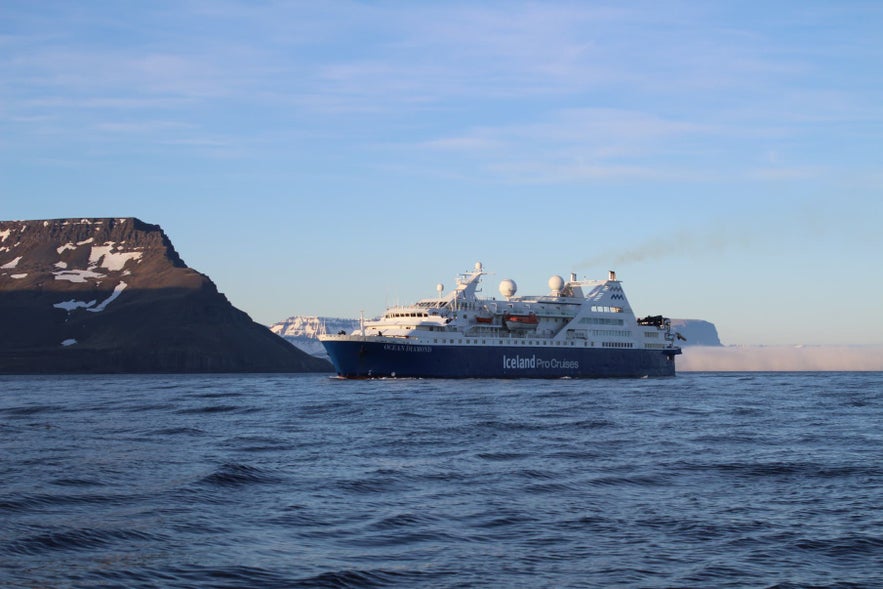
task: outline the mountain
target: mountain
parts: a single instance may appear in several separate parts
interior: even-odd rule
[[[317,340],[318,336],[326,333],[351,332],[359,326],[359,319],[347,319],[327,317],[307,316],[293,316],[270,326],[270,330],[301,350],[318,358],[329,359],[323,345]],[[687,340],[678,342],[683,346],[721,346],[715,325],[705,320],[685,319],[671,319],[672,330],[679,333]]]
[[[360,320],[312,316],[293,316],[270,326],[270,330],[280,336],[299,349],[318,358],[329,359],[324,347],[318,340],[318,336],[328,333],[337,333],[341,331],[350,333],[358,327]]]
[[[686,338],[686,341],[679,341],[680,345],[685,346],[721,346],[721,344],[715,324],[704,320],[692,319],[671,319],[671,323],[672,331],[679,333]]]
[[[233,306],[208,277],[186,266],[162,228],[132,218],[97,218],[0,222],[0,373],[205,372],[284,372],[331,371],[331,366],[292,347]]]

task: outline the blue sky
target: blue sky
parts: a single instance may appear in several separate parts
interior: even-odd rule
[[[6,0],[0,6],[0,219],[135,216],[164,228],[188,265],[210,276],[234,304],[265,325],[297,313],[353,317],[430,295],[479,260],[494,274],[486,278],[486,295],[505,277],[517,280],[521,293],[544,293],[551,274],[601,278],[615,268],[637,313],[706,319],[715,323],[725,344],[883,344],[883,75],[883,4],[876,2],[321,2],[151,1],[38,2]]]

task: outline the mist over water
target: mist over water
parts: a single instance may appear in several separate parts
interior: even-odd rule
[[[736,346],[716,347],[688,346],[683,349],[683,354],[677,358],[677,370],[682,371],[735,371],[739,372],[764,371],[883,371],[883,346]]]
[[[0,585],[7,587],[409,587],[883,587],[883,455],[879,419],[883,411],[883,372],[870,373],[683,373],[673,378],[589,380],[407,380],[342,381],[319,375],[0,377]]]

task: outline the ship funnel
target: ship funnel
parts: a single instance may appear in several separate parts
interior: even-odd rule
[[[615,271],[611,270],[609,272],[609,280],[611,281],[615,281],[616,279],[616,275]]]
[[[577,274],[574,272],[573,271],[570,275],[570,281],[572,282],[576,282],[577,280]]]

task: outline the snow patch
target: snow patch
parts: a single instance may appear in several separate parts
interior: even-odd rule
[[[10,275],[11,278],[16,279],[22,279],[28,276],[28,274],[26,273],[22,273],[20,274],[14,274]]]
[[[68,338],[70,339],[66,339],[61,342],[61,345],[66,347],[77,343],[77,340],[72,338]]]
[[[54,264],[55,267],[61,269],[66,269],[67,267],[67,263],[62,261],[59,261]]]
[[[73,250],[77,248],[76,247],[73,243],[66,243],[66,244],[57,248],[57,253],[60,254],[64,252],[65,250],[69,249]]]
[[[95,300],[88,302],[79,301],[71,299],[71,300],[66,301],[54,304],[53,307],[65,310],[69,312],[75,309],[80,308],[88,308],[96,304]]]
[[[115,252],[111,251],[117,246],[114,242],[108,242],[102,246],[92,246],[89,260],[90,266],[100,265],[102,267],[111,271],[120,271],[129,260],[140,260],[142,256],[142,252]]]
[[[94,240],[95,239],[91,237],[87,239],[76,243],[77,246],[85,245],[93,242]]]
[[[90,278],[106,278],[104,274],[96,272],[92,270],[64,270],[53,273],[55,280],[65,280],[77,283],[83,283]]]
[[[21,260],[22,256],[18,256],[20,257],[17,257],[11,261],[1,266],[0,265],[0,269],[14,269],[17,265],[20,260]]]
[[[114,289],[113,293],[110,296],[97,306],[93,308],[86,309],[91,312],[100,312],[104,310],[110,303],[120,296],[123,290],[127,287],[126,283],[121,281]]]
[[[88,311],[93,312],[100,312],[105,310],[109,304],[118,298],[127,285],[126,283],[121,281],[114,289],[109,297],[96,306],[96,301],[94,300],[87,302],[75,300],[73,299],[54,304],[52,307],[65,310],[69,312],[79,308],[84,308]]]
[[[11,229],[6,229],[8,230],[0,231],[0,241],[4,241],[8,238],[11,233]]]

